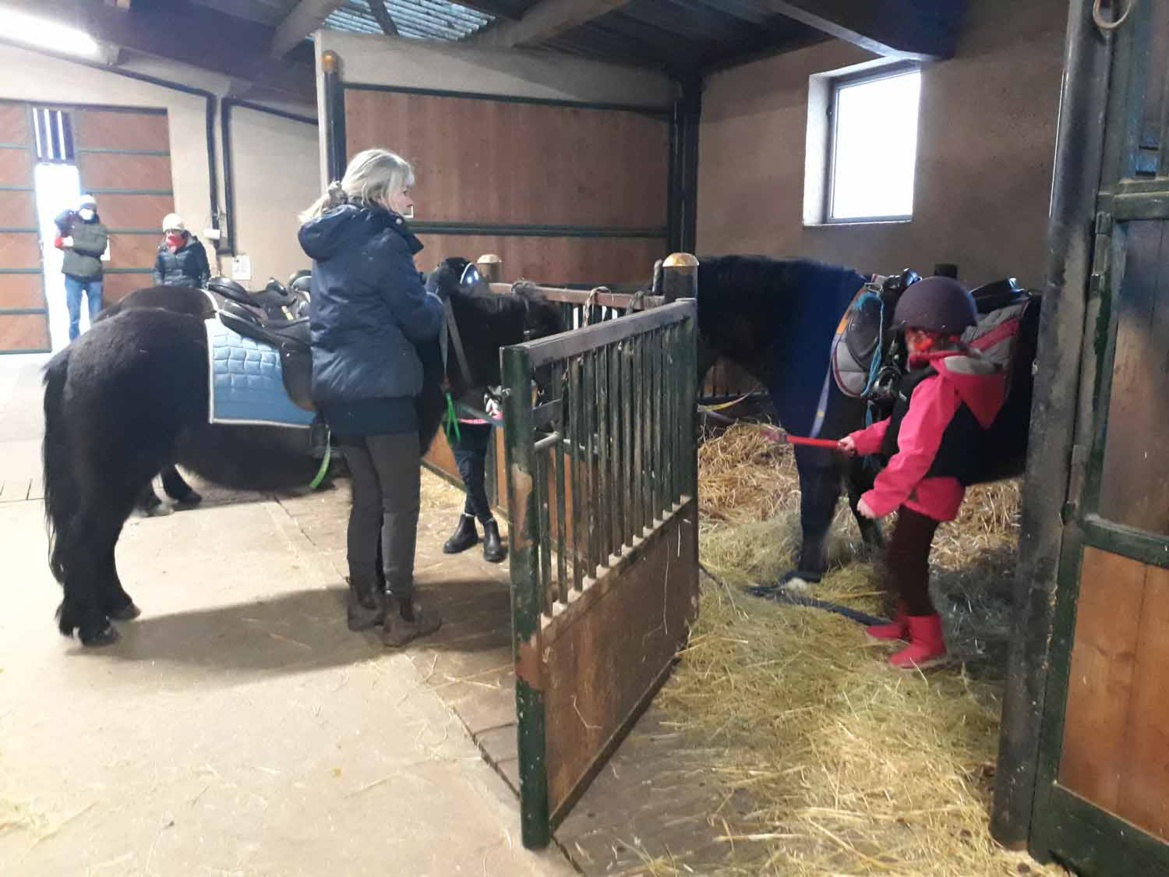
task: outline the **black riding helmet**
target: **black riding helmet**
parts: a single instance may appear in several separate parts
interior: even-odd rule
[[[896,306],[894,322],[897,327],[953,335],[957,335],[977,323],[977,310],[973,297],[956,279],[933,275],[908,287],[901,296]]]

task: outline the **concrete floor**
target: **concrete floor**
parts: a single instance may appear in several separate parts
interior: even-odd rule
[[[39,485],[39,360],[0,357],[0,543],[6,611],[0,617],[0,875],[524,875],[573,873],[559,853],[533,855],[520,847],[517,802],[408,654],[387,654],[375,638],[346,631],[336,550],[320,551],[283,506],[274,500],[212,492],[205,507],[162,519],[131,519],[119,546],[119,565],[125,585],[145,612],[138,622],[121,625],[124,641],[109,650],[87,652],[56,635],[51,616],[60,595],[48,572]]]

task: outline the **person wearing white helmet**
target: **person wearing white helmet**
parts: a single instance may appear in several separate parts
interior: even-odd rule
[[[198,238],[188,232],[182,219],[177,213],[170,213],[164,219],[162,225],[164,239],[159,245],[153,272],[154,284],[160,286],[180,286],[200,288],[210,279],[210,268],[205,250]]]
[[[96,202],[92,195],[81,196],[76,210],[66,210],[54,219],[59,232],[56,244],[64,253],[62,272],[65,276],[66,299],[70,318],[69,329],[70,342],[80,335],[80,320],[82,296],[87,300],[91,322],[103,308],[103,269],[101,258],[107,247],[108,233],[98,216]]]

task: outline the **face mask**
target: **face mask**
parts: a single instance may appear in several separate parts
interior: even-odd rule
[[[88,208],[84,208],[79,210],[78,214],[81,219],[85,221],[89,221],[94,218],[95,214],[93,210]]]
[[[173,250],[176,250],[182,247],[184,243],[184,235],[180,232],[168,232],[166,235],[166,241],[169,248]]]

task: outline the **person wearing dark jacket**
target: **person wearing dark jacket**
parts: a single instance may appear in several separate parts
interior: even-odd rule
[[[171,212],[163,220],[164,241],[159,245],[153,272],[154,285],[165,286],[203,287],[210,278],[210,269],[205,249],[199,239],[187,231],[181,216]]]
[[[413,570],[420,500],[421,455],[415,400],[422,388],[423,368],[416,346],[434,341],[444,320],[441,300],[426,291],[412,257],[422,248],[402,215],[412,210],[413,170],[406,161],[388,150],[371,149],[354,156],[342,178],[302,216],[299,242],[312,261],[310,326],[313,358],[312,389],[315,402],[344,453],[352,475],[352,503],[347,538],[349,572],[348,625],[353,631],[383,625],[383,642],[395,648],[438,629],[442,621],[433,610],[424,610],[413,596]],[[377,568],[380,539],[386,593],[382,595]]]
[[[890,461],[858,503],[858,513],[873,520],[898,511],[897,522],[886,550],[886,582],[898,601],[893,623],[868,627],[867,632],[874,639],[892,642],[904,639],[909,644],[888,659],[898,669],[923,668],[944,660],[946,653],[941,621],[929,595],[929,553],[939,524],[956,519],[972,473],[968,471],[976,449],[1001,408],[1005,397],[1006,375],[990,361],[961,343],[961,334],[978,321],[974,300],[967,290],[952,278],[930,277],[907,288],[897,303],[894,322],[905,329],[910,371],[901,379],[892,417],[840,440],[840,448],[848,454],[883,454]]]
[[[54,220],[59,232],[60,247],[64,252],[62,272],[65,276],[66,299],[69,315],[69,340],[75,340],[80,333],[80,323],[82,295],[86,298],[91,322],[102,311],[103,269],[101,258],[107,248],[108,234],[98,215],[95,200],[91,195],[82,195],[76,210],[65,211]]]

